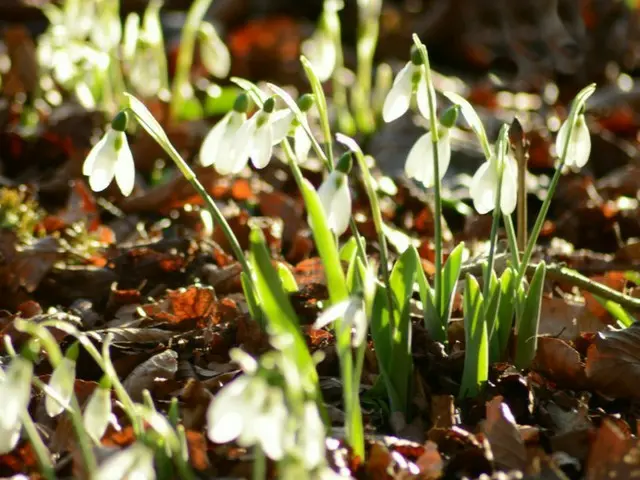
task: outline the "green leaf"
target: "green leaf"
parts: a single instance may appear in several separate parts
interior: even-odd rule
[[[236,77],[231,77],[230,81],[234,83],[247,92],[256,105],[262,107],[263,103],[269,98],[267,94],[262,91],[257,85],[250,81],[242,78]]]
[[[501,286],[497,276],[494,270],[492,270],[491,275],[489,288],[488,301],[485,302],[485,311],[484,316],[487,328],[490,346],[490,357],[491,361],[497,361],[500,355],[500,347],[499,338],[497,333],[499,320],[498,319],[498,314],[501,297]]]
[[[546,271],[546,263],[540,262],[537,266],[532,279],[527,296],[524,303],[524,307],[517,331],[516,357],[514,363],[517,368],[521,369],[525,369],[529,367],[535,356],[537,347],[537,342],[542,296]]]
[[[450,319],[453,302],[453,298],[455,294],[462,263],[462,257],[464,250],[464,243],[460,242],[450,254],[444,266],[442,278],[442,291],[440,297],[440,316],[442,324],[446,326]]]
[[[280,262],[277,262],[277,271],[281,282],[284,289],[287,293],[291,293],[298,292],[299,288],[296,281],[294,276],[290,269]]]
[[[463,377],[459,394],[460,398],[473,397],[479,394],[488,378],[489,358],[489,352],[487,326],[483,316],[483,298],[477,280],[472,275],[467,274],[465,283],[464,300],[463,304],[464,314],[465,339],[466,343]]]
[[[516,280],[516,272],[513,267],[508,266],[503,273],[500,279],[500,300],[497,315],[497,320],[492,337],[491,343],[493,344],[495,338],[499,347],[499,355],[498,360],[502,360],[507,351],[509,338],[512,330],[516,298],[515,282]],[[492,361],[496,360],[492,356]]]
[[[320,400],[317,372],[311,355],[300,331],[298,318],[282,285],[278,273],[273,266],[261,229],[253,228],[250,234],[250,259],[255,275],[255,287],[268,323],[268,332],[274,339],[274,345],[279,345],[284,352],[289,351],[293,353],[297,365],[305,382],[304,387],[308,394],[313,394],[316,399]]]
[[[610,300],[605,299],[596,295],[593,295],[596,300],[615,318],[622,328],[626,328],[632,325],[633,323],[639,321],[630,314],[619,304]]]
[[[429,284],[424,271],[420,266],[416,273],[416,280],[418,284],[420,297],[423,308],[424,325],[432,339],[446,345],[448,343],[447,334],[447,327],[446,323],[442,322],[435,305],[433,290]]]
[[[346,243],[344,243],[340,250],[340,260],[344,262],[351,262],[353,255],[357,250],[357,242],[356,238],[352,236]]]

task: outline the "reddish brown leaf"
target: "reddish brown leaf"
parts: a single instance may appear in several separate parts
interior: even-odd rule
[[[564,341],[553,337],[538,337],[538,346],[534,360],[533,368],[543,373],[552,380],[566,388],[583,389],[587,387],[587,380],[585,372],[585,365],[581,360],[578,352],[570,345]]]
[[[527,456],[524,442],[521,435],[518,430],[515,420],[508,405],[503,402],[503,397],[496,396],[486,404],[486,420],[483,425],[483,430],[490,444],[494,457],[495,462],[501,467],[510,470],[522,471],[526,467]]]

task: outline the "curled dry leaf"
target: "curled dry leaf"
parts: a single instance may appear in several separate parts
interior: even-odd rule
[[[508,470],[516,470],[521,471],[526,467],[527,457],[525,446],[521,435],[518,429],[514,418],[508,405],[503,402],[503,397],[497,396],[487,403],[486,410],[486,420],[483,427],[484,432],[491,446],[495,462],[500,466]]]
[[[143,390],[147,389],[151,390],[156,379],[173,379],[177,370],[177,365],[178,353],[169,349],[154,356],[137,366],[127,377],[122,384],[134,401],[142,401],[142,394]]]
[[[640,354],[640,324],[636,323],[623,330],[598,333],[593,344],[588,348],[586,363],[586,374],[594,387],[605,395],[615,397],[627,397],[640,398]]]
[[[538,340],[538,347],[534,361],[533,368],[549,377],[550,379],[566,388],[579,389],[584,389],[587,383],[587,379],[585,373],[585,364],[581,361],[580,354],[573,347],[564,341],[556,338],[548,337],[540,337]]]
[[[638,441],[632,439],[630,435],[614,422],[606,418],[596,432],[590,447],[586,463],[586,480],[593,480],[620,478],[635,478],[631,474],[634,470],[634,463],[636,473],[640,468],[640,454]],[[626,471],[621,475],[611,475],[613,471],[621,472]]]

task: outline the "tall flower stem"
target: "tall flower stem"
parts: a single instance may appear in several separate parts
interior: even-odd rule
[[[55,470],[51,461],[49,453],[39,434],[36,426],[28,411],[25,409],[21,414],[20,418],[27,437],[32,448],[36,456],[40,469],[39,473],[47,480],[56,480]]]
[[[421,55],[428,92],[429,119],[431,136],[433,147],[434,187],[434,231],[435,263],[434,290],[438,313],[442,316],[442,301],[441,297],[442,287],[443,244],[442,233],[442,217],[441,184],[438,153],[438,124],[435,101],[435,92],[432,79],[428,54],[426,47],[420,40],[417,34],[413,34],[413,41]],[[443,322],[447,319],[442,319]]]
[[[212,1],[213,0],[195,0],[188,12],[182,31],[180,42],[180,46],[176,62],[176,68],[172,86],[171,98],[169,108],[169,116],[170,120],[176,120],[180,109],[185,99],[184,94],[187,89],[191,88],[189,76],[193,58],[198,29]]]

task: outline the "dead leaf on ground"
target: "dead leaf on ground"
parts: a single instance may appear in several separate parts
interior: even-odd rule
[[[573,347],[566,342],[557,338],[547,337],[538,337],[538,346],[532,367],[563,387],[575,389],[585,389],[588,381],[585,372],[585,364],[581,361],[580,354]]]
[[[503,402],[503,397],[496,396],[486,404],[486,420],[483,425],[483,430],[491,446],[495,461],[499,466],[508,470],[516,470],[521,471],[526,467],[527,459],[527,455],[523,439],[517,427],[517,425],[508,405]]]
[[[587,349],[586,373],[593,386],[607,396],[640,398],[640,324],[636,323],[623,330],[598,333],[593,344]]]
[[[145,389],[152,390],[154,383],[157,379],[172,379],[177,371],[177,363],[178,353],[169,349],[154,356],[137,366],[127,377],[122,384],[133,400],[140,402],[143,400],[142,393]]]

